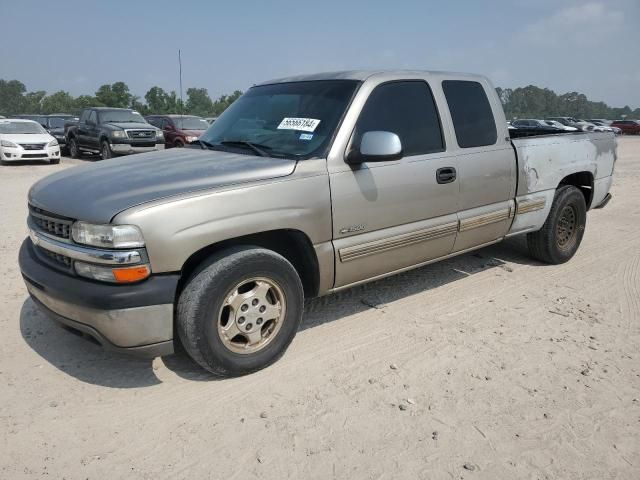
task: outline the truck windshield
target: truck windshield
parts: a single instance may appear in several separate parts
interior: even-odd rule
[[[313,81],[283,83],[253,87],[229,107],[200,138],[201,144],[214,148],[220,147],[237,149],[245,146],[244,150],[250,155],[256,152],[247,147],[247,142],[264,150],[267,154],[292,158],[306,158],[324,155],[338,124],[360,82],[350,80],[321,80]]]
[[[176,128],[184,130],[205,130],[209,127],[209,123],[203,119],[198,117],[190,117],[187,116],[183,117],[173,117],[172,119],[174,123]]]
[[[108,110],[99,112],[100,118],[101,123],[147,123],[145,119],[137,112],[133,111],[119,110]]]
[[[41,134],[46,133],[42,126],[38,123],[31,121],[17,122],[13,122],[4,120],[0,120],[0,134]]]

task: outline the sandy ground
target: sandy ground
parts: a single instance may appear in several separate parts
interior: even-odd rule
[[[0,479],[51,478],[329,479],[640,479],[640,138],[621,138],[612,201],[606,209],[590,212],[584,242],[575,258],[564,266],[541,266],[527,257],[521,241],[512,241],[342,293],[308,302],[304,324],[284,358],[271,368],[244,378],[215,381],[181,354],[147,362],[111,354],[49,322],[28,298],[17,267],[17,249],[25,236],[26,194],[30,185],[45,174],[74,165],[69,159],[59,166],[39,165],[0,167],[1,261],[6,271],[0,278]]]

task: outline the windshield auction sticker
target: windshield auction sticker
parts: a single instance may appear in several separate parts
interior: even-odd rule
[[[285,117],[281,122],[277,128],[278,129],[283,129],[300,131],[313,132],[317,127],[321,120],[309,118],[303,118]]]

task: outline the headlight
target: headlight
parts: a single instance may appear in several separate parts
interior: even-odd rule
[[[78,243],[99,247],[114,248],[125,248],[140,247],[144,246],[144,240],[141,232],[139,228],[133,225],[95,225],[83,222],[75,222],[72,227],[72,236],[74,241]]]
[[[48,146],[51,147],[57,146],[59,145],[58,140],[54,138],[53,140],[48,143]]]
[[[116,283],[131,283],[143,280],[149,276],[151,272],[149,266],[145,264],[121,268],[115,268],[90,264],[82,262],[76,261],[74,267],[77,274],[83,277],[101,281]]]
[[[10,141],[4,140],[2,140],[0,144],[4,147],[14,148],[18,148],[18,145]]]
[[[195,141],[198,140],[198,137],[194,136],[187,136],[186,139],[186,141],[190,143]]]
[[[157,130],[156,131],[156,138],[161,139],[165,138],[164,137],[163,131],[159,129]]]
[[[111,136],[114,138],[127,138],[127,135],[125,131],[121,130],[111,131]]]

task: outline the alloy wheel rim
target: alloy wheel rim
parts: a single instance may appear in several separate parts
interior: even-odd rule
[[[243,354],[252,354],[264,349],[277,335],[281,328],[286,312],[286,301],[283,290],[274,280],[264,277],[256,277],[241,281],[228,292],[216,319],[218,335],[225,347],[234,353]]]
[[[571,246],[576,236],[577,228],[577,214],[575,208],[571,205],[566,205],[562,211],[556,227],[556,231],[557,243],[559,247],[565,249]]]

